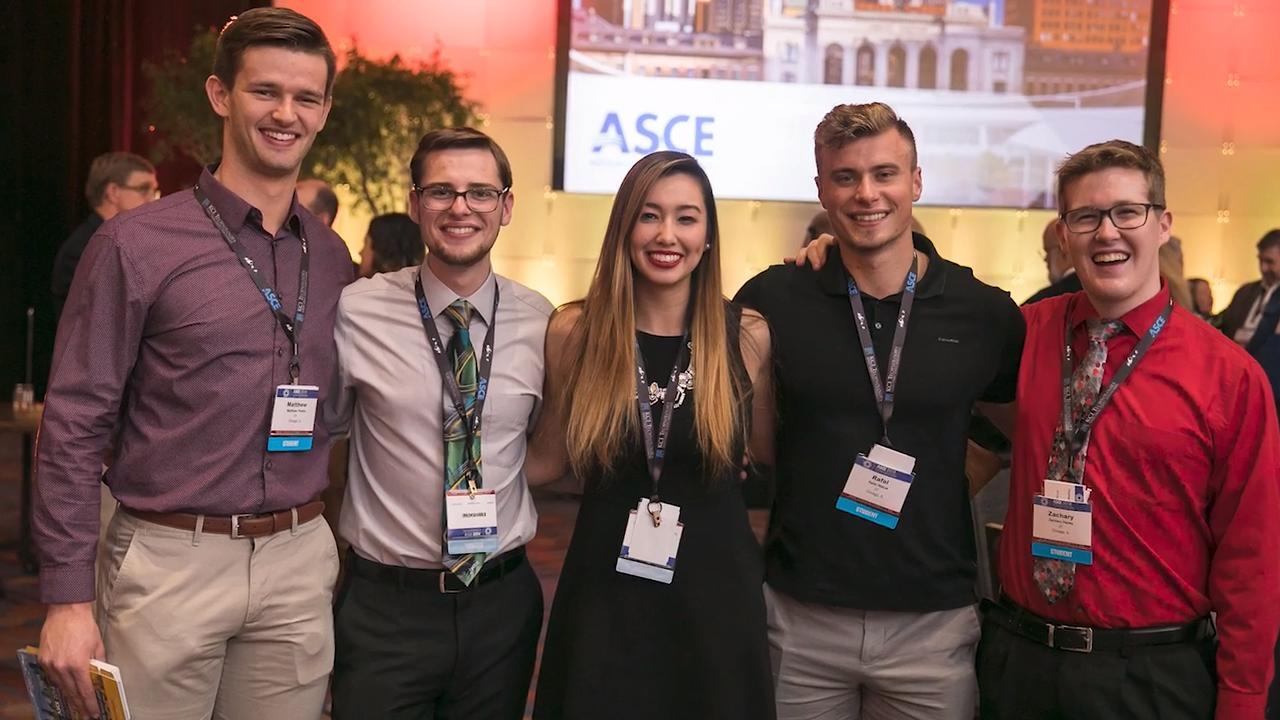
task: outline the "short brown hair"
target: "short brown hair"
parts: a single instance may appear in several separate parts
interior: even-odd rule
[[[458,149],[479,149],[488,150],[493,156],[497,165],[501,182],[504,188],[511,188],[513,181],[510,163],[503,149],[488,135],[471,127],[454,127],[434,130],[423,136],[409,164],[411,182],[416,187],[420,181],[426,157],[434,152]]]
[[[1086,175],[1111,168],[1133,169],[1143,172],[1148,185],[1148,202],[1165,207],[1165,176],[1163,166],[1156,153],[1144,147],[1123,140],[1115,139],[1088,146],[1076,153],[1068,156],[1057,170],[1057,200],[1059,212],[1066,212],[1065,189],[1072,182]]]
[[[1256,247],[1259,253],[1267,251],[1280,246],[1280,228],[1273,229],[1264,234],[1257,244]]]
[[[336,71],[336,56],[322,29],[308,17],[287,8],[262,7],[251,9],[231,18],[224,27],[217,41],[212,72],[227,89],[232,88],[235,77],[241,67],[243,54],[248,49],[261,46],[276,47],[318,55],[325,59],[327,70],[326,95],[331,95]]]
[[[912,170],[916,167],[918,160],[915,138],[911,129],[888,104],[878,102],[863,104],[840,104],[829,111],[818,125],[814,133],[815,161],[823,148],[838,149],[862,138],[874,136],[895,128],[910,146]]]
[[[128,182],[129,175],[135,172],[155,174],[155,167],[143,157],[129,152],[110,152],[94,158],[90,167],[85,189],[85,196],[91,207],[97,207],[103,202],[108,184],[123,186]]]

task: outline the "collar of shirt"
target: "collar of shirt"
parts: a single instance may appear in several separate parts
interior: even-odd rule
[[[435,318],[439,318],[446,308],[461,297],[433,274],[428,264],[424,262],[420,268],[424,294]],[[486,278],[475,292],[463,299],[467,300],[487,325],[492,325],[493,300],[496,289],[496,277],[491,270]]]
[[[237,234],[251,217],[260,228],[262,223],[262,213],[220,182],[214,175],[218,165],[208,165],[202,172],[198,183],[212,202],[233,234]],[[299,212],[299,204],[295,192],[292,199],[285,226],[291,229],[294,236],[300,236],[302,221]]]
[[[946,278],[945,261],[941,260],[932,242],[922,234],[913,233],[913,245],[915,250],[929,258],[929,263],[925,273],[919,280],[916,292],[918,300],[939,295],[944,292]],[[847,296],[847,277],[845,268],[839,254],[838,241],[829,248],[827,260],[820,271],[819,283],[824,293],[835,296]],[[880,300],[895,301],[900,299],[901,291]]]
[[[1140,337],[1147,333],[1169,301],[1170,292],[1167,283],[1162,278],[1160,289],[1154,296],[1124,315],[1119,319],[1133,335]],[[1074,336],[1079,327],[1089,320],[1101,317],[1084,292],[1080,292],[1071,302],[1071,306],[1068,311],[1068,316]]]

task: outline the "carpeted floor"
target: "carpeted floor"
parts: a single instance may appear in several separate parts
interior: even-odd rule
[[[19,514],[20,437],[0,434],[0,720],[29,719],[32,714],[15,655],[17,648],[38,643],[44,608],[39,604],[35,578],[24,574],[19,566],[15,546],[18,534]],[[537,537],[528,545],[529,557],[541,581],[548,611],[555,591],[562,560],[572,534],[578,503],[573,499],[551,494],[534,494],[540,517]],[[752,511],[752,523],[759,537],[763,533],[767,511]]]

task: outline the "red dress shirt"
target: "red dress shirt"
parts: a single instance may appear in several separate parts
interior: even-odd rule
[[[1050,606],[1032,579],[1032,496],[1041,492],[1062,400],[1060,365],[1065,320],[1070,319],[1076,362],[1088,348],[1084,321],[1099,316],[1083,292],[1023,307],[1028,333],[1020,372],[1009,506],[999,554],[999,574],[1005,593],[1016,603],[1041,616],[1064,623],[1105,628],[1141,627],[1183,624],[1216,612],[1219,637],[1217,718],[1261,718],[1273,669],[1273,651],[1280,625],[1280,547],[1275,534],[1280,525],[1280,435],[1268,380],[1257,363],[1224,335],[1180,307],[1175,307],[1169,324],[1099,416],[1089,441],[1083,482],[1092,489],[1094,564],[1078,566],[1073,590],[1062,600]],[[1126,328],[1108,343],[1103,389],[1170,300],[1166,286],[1153,298],[1120,318]]]
[[[100,481],[125,506],[141,510],[225,515],[279,510],[313,501],[327,485],[329,437],[323,423],[317,423],[312,451],[268,453],[266,447],[274,387],[289,382],[290,343],[257,288],[189,189],[183,190],[112,219],[96,231],[79,264],[59,327],[37,450],[33,527],[41,561],[41,600],[55,604],[93,600],[95,551],[99,530]],[[300,340],[301,383],[319,386],[322,403],[335,370],[333,327],[338,297],[353,274],[348,251],[336,234],[295,202],[283,227],[273,237],[262,228],[260,213],[205,171],[199,183],[290,312],[297,300],[301,249],[299,227],[306,233],[310,258],[308,303]],[[102,477],[102,459],[116,428],[113,464]]]

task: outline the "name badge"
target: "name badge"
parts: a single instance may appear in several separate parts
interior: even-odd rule
[[[636,508],[630,511],[628,521],[616,567],[618,572],[667,584],[672,583],[683,526],[679,521],[680,507],[665,503],[661,503],[660,522],[656,527],[648,510],[649,498],[641,498]]]
[[[1037,557],[1060,560],[1085,565],[1092,565],[1091,536],[1091,505],[1082,493],[1079,501],[1036,495],[1033,500],[1032,554]]]
[[[836,508],[847,513],[890,529],[896,528],[904,504],[914,479],[915,458],[876,443],[869,455],[859,454],[846,482],[844,489],[836,503]]]
[[[281,385],[276,387],[267,450],[273,452],[289,452],[308,451],[312,449],[314,425],[318,404],[318,386]]]
[[[499,548],[496,496],[495,490],[481,488],[472,493],[465,489],[447,491],[445,499],[446,513],[446,541],[448,555],[458,555],[473,553],[496,553]]]

